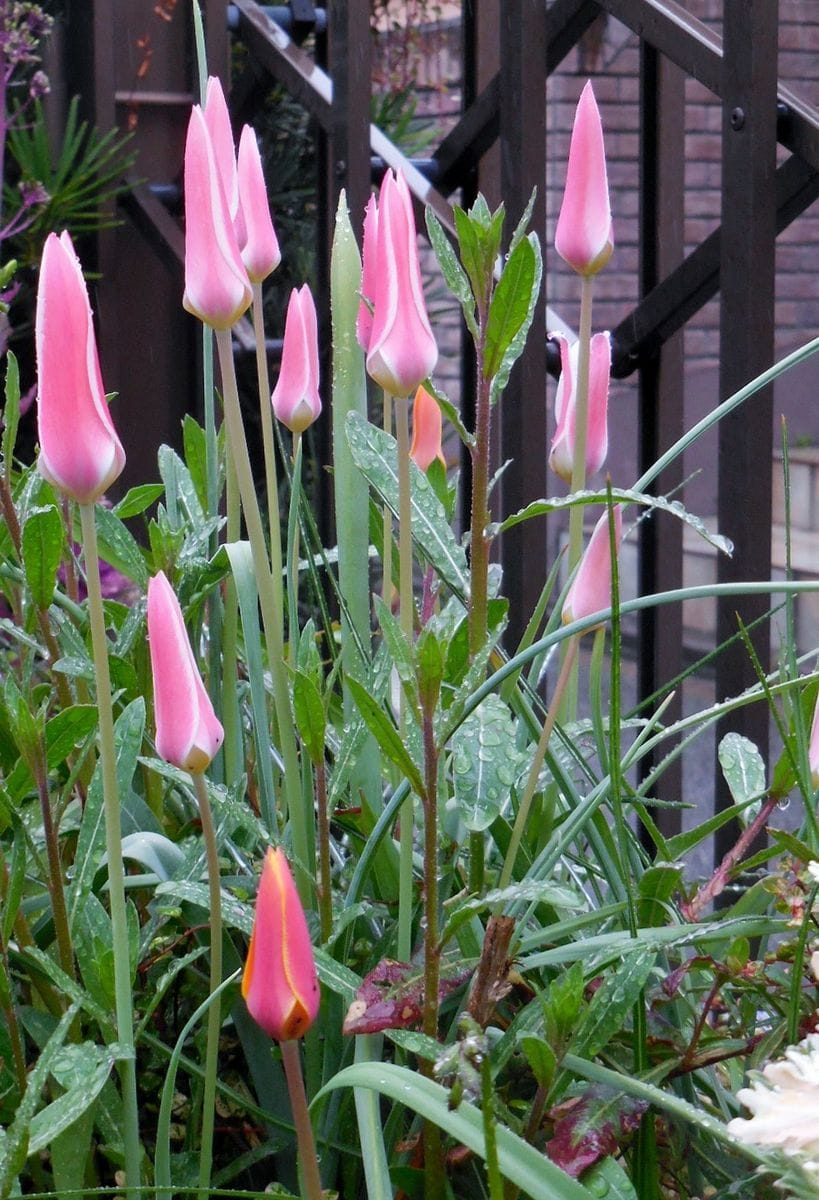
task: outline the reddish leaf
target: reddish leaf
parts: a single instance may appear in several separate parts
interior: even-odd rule
[[[347,1035],[379,1032],[387,1029],[412,1028],[420,1025],[423,1016],[424,988],[423,975],[416,965],[384,959],[364,978],[344,1019],[343,1033]],[[439,1002],[463,985],[473,971],[462,966],[442,974],[439,986]]]
[[[553,1136],[546,1148],[549,1158],[574,1178],[601,1159],[615,1152],[623,1138],[637,1127],[648,1106],[647,1102],[631,1098],[607,1085],[593,1085],[582,1096],[561,1106],[549,1115],[557,1118]]]

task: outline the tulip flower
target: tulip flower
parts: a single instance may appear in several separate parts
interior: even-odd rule
[[[437,361],[437,347],[429,322],[424,301],[411,196],[403,175],[388,172],[383,181],[378,201],[374,305],[373,320],[367,355],[367,369],[371,377],[389,394],[398,397],[407,397],[430,375]]]
[[[39,470],[48,482],[83,505],[94,503],[119,476],[125,464],[125,454],[111,420],[103,386],[89,301],[82,271],[67,231],[58,236],[52,232],[46,240],[42,257],[37,298],[35,337],[38,369],[38,404]]]
[[[415,396],[413,412],[413,432],[410,456],[422,471],[426,471],[436,458],[445,467],[446,461],[442,452],[442,416],[440,408],[434,397],[420,385]]]
[[[555,236],[555,247],[559,255],[581,276],[593,276],[606,265],[613,251],[613,236],[602,126],[592,87],[589,81],[584,88],[578,104],[570,143],[565,190]]]
[[[203,773],[223,742],[223,728],[216,716],[198,671],[178,601],[164,573],[160,572],[148,582],[147,623],[154,689],[157,752],[169,763],[194,773]]]
[[[306,919],[291,871],[282,850],[269,848],[265,858],[257,897],[254,923],[241,988],[250,1014],[268,1035],[282,1043],[304,1035],[318,1014],[320,998],[312,947]]]
[[[318,418],[322,407],[319,392],[319,366],[316,309],[309,287],[305,284],[300,289],[292,291],[287,311],[279,376],[271,398],[274,411],[278,419],[294,433],[302,433]]]
[[[185,288],[183,304],[187,310],[217,330],[228,330],[250,306],[252,293],[246,269],[240,255],[236,234],[230,214],[209,131],[201,108],[194,105],[189,123],[185,151],[184,176],[185,198]]]
[[[561,362],[561,375],[558,383],[555,401],[556,427],[550,450],[549,465],[566,483],[571,483],[576,432],[576,396],[579,343],[570,344],[562,334],[555,334],[560,346]],[[611,356],[610,335],[606,332],[592,336],[590,347],[586,447],[586,474],[595,474],[605,463],[608,445],[607,430],[607,411]]]
[[[612,566],[610,550],[609,519],[606,511],[597,523],[570,587],[562,611],[562,620],[565,625],[608,608],[611,603]],[[619,549],[622,534],[622,515],[619,507],[614,507],[615,543]]]
[[[812,785],[815,789],[819,787],[819,697],[817,700],[814,711],[810,737],[809,750],[809,764],[811,772],[812,781]]]
[[[245,234],[244,243],[240,238],[241,256],[252,283],[260,283],[277,268],[281,260],[281,252],[271,217],[261,159],[255,132],[251,126],[245,125],[241,133],[238,155],[238,183],[240,211],[243,215]]]
[[[217,169],[222,181],[229,214],[233,224],[239,246],[243,245],[246,239],[245,223],[240,198],[236,154],[230,117],[221,82],[217,77],[209,77],[203,113],[210,137]]]
[[[373,310],[377,269],[376,264],[378,221],[378,211],[376,197],[372,194],[366,207],[363,228],[362,268],[361,287],[362,300],[359,307],[356,325],[356,334],[359,344],[365,353],[369,350],[373,321]]]

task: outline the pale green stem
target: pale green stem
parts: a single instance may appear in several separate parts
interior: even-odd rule
[[[490,1200],[504,1200],[504,1189],[503,1180],[500,1170],[497,1146],[496,1125],[492,1072],[488,1049],[484,1054],[481,1066],[481,1075],[482,1087],[481,1108],[483,1120],[486,1169]]]
[[[497,886],[502,889],[509,885],[533,798],[537,787],[538,780],[564,692],[572,672],[576,658],[580,635],[574,635],[570,639],[543,728],[530,767],[524,791],[519,806],[508,848]]]
[[[280,1046],[290,1099],[297,1139],[304,1200],[322,1200],[322,1187],[312,1126],[309,1114],[302,1070],[299,1043],[295,1040],[281,1041]]]
[[[287,578],[289,659],[291,667],[295,667],[299,635],[298,613],[299,563],[300,542],[299,533],[299,509],[301,494],[302,472],[302,442],[300,433],[293,433],[293,467],[289,518],[288,523],[288,555]]]
[[[217,329],[216,336],[222,379],[225,417],[255,570],[275,706],[279,738],[285,770],[284,786],[291,826],[297,885],[303,904],[312,908],[311,885],[312,870],[306,815],[301,797],[300,772],[284,659],[282,585],[281,576],[272,577],[241,415],[233,360],[230,331]]]
[[[332,883],[330,845],[330,836],[327,789],[326,766],[323,759],[315,762],[315,776],[319,853],[319,908],[322,943],[326,945],[332,933]]]
[[[244,757],[241,722],[237,697],[238,679],[238,601],[234,576],[229,573],[224,586],[224,607],[222,633],[222,703],[221,707],[224,730],[224,776],[228,786],[237,780],[244,769]],[[228,543],[238,541],[241,533],[241,515],[236,475],[232,457],[228,445],[225,464],[226,478],[225,484],[226,502],[226,539]]]
[[[210,961],[210,994],[215,993],[222,981],[222,927],[220,874],[216,833],[204,774],[192,771],[191,776],[195,788],[200,815],[206,855],[209,897]],[[210,1184],[215,1113],[215,1102],[221,1021],[221,1003],[217,997],[209,1007],[203,1089],[203,1100],[199,1168],[199,1200],[206,1200]]]
[[[408,414],[409,402],[407,397],[395,398],[399,499],[399,579],[400,625],[409,647],[412,643],[414,624],[412,537],[411,519],[410,453]],[[400,818],[399,875],[399,903],[397,941],[397,949],[399,960],[409,962],[412,951],[412,914],[414,801],[411,792],[401,809]],[[401,720],[402,730],[405,723],[403,692],[401,698]]]
[[[392,514],[389,508],[385,503],[383,515],[383,546],[382,565],[383,569],[382,588],[382,599],[387,608],[391,610],[392,590],[392,533],[393,523]],[[385,390],[383,394],[383,430],[392,436],[392,396]]]
[[[123,1051],[120,1069],[122,1087],[126,1182],[130,1190],[140,1187],[140,1149],[133,1025],[132,991],[123,860],[113,712],[105,621],[100,580],[94,504],[81,504],[79,508],[87,579],[89,621],[95,672],[99,726],[99,750],[102,780],[113,948],[117,1037]],[[139,1192],[131,1190],[128,1195],[138,1200]]]

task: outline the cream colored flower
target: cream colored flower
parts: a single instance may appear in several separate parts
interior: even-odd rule
[[[784,1058],[768,1064],[752,1082],[752,1086],[738,1091],[738,1098],[752,1113],[751,1119],[737,1118],[729,1123],[728,1130],[741,1141],[763,1146],[777,1146],[789,1151],[819,1153],[819,1034],[813,1034],[798,1045],[787,1048]]]
[[[819,882],[819,862],[812,860],[807,865],[807,872],[814,882]]]

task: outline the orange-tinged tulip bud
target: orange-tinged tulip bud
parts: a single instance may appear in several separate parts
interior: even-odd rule
[[[261,159],[255,132],[251,126],[244,125],[240,139],[238,158],[238,177],[240,208],[243,215],[246,236],[243,245],[240,241],[242,259],[252,283],[260,283],[277,268],[281,260],[280,248],[271,217]]]
[[[50,233],[43,250],[38,288],[35,331],[38,372],[38,403],[39,471],[51,484],[83,505],[95,502],[119,476],[125,464],[125,454],[110,417],[102,381],[89,301],[81,267],[67,231],[58,236]]]
[[[279,376],[271,398],[274,411],[278,419],[294,433],[302,433],[318,418],[322,407],[319,392],[319,364],[316,309],[310,288],[306,284],[300,289],[292,291],[287,311]]]
[[[416,392],[413,410],[413,431],[410,456],[421,470],[426,471],[434,460],[438,459],[445,468],[446,463],[442,450],[442,416],[440,408],[434,397],[421,385]]]
[[[565,625],[609,608],[611,604],[612,567],[611,558],[608,513],[604,513],[596,525],[579,565],[563,606],[562,619]],[[615,531],[615,542],[618,550],[622,535],[622,516],[620,508],[615,505],[613,512]]]
[[[306,919],[286,857],[280,848],[270,848],[265,857],[257,898],[254,923],[242,983],[242,994],[252,1017],[271,1037],[279,1041],[287,1041],[304,1036],[318,1013],[320,997],[312,947]]]
[[[587,82],[578,103],[570,144],[565,190],[555,235],[555,248],[562,258],[580,275],[591,276],[603,268],[613,253],[613,236],[602,125],[591,83]]]
[[[367,370],[376,383],[393,396],[407,397],[430,375],[437,361],[438,351],[426,311],[420,270],[415,223],[410,193],[403,175],[388,171],[382,184],[378,205],[376,266],[373,320],[367,355]]]
[[[200,677],[177,598],[165,574],[161,572],[149,581],[147,601],[147,626],[153,679],[156,722],[156,745],[159,755],[174,766],[193,772],[204,772],[221,745],[225,734]]]
[[[564,335],[556,334],[561,354],[561,374],[556,393],[555,404],[556,427],[550,451],[549,465],[566,483],[571,483],[576,433],[577,371],[579,351],[579,342],[570,345]],[[591,339],[587,409],[586,472],[589,476],[600,470],[605,461],[608,447],[607,428],[607,412],[611,359],[611,344],[609,332],[595,334]]]
[[[201,108],[194,105],[189,123],[185,152],[184,175],[185,199],[185,288],[183,303],[186,310],[217,330],[228,330],[250,306],[253,292],[242,260],[209,133]]]

